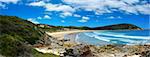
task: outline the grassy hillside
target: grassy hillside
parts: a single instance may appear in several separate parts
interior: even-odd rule
[[[16,38],[17,37],[22,39],[19,40],[27,42],[30,44],[35,44],[35,41],[39,39],[42,35],[42,33],[41,35],[38,29],[37,29],[35,25],[27,21],[14,16],[13,17],[11,16],[0,16],[0,29],[1,27],[0,31],[1,31],[0,35],[9,35]]]
[[[35,52],[35,51],[31,46],[36,43],[36,41],[40,39],[43,35],[41,32],[41,30],[36,27],[36,25],[30,22],[14,16],[4,16],[0,15],[0,54],[4,56],[11,57],[16,57],[20,56],[29,57],[33,56],[38,57],[35,55],[44,56],[52,56],[49,54],[50,55],[45,55],[41,53]]]

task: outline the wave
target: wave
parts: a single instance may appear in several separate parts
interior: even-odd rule
[[[110,40],[108,39],[102,38],[99,36],[92,33],[85,33],[83,34],[89,37],[96,38],[103,41],[110,42]]]
[[[143,36],[131,36],[123,34],[116,34],[110,33],[112,34],[108,33],[105,33],[93,32],[94,34],[99,35],[103,35],[116,37],[124,38],[128,38],[139,39],[150,39],[150,36],[145,36],[147,37]]]
[[[134,40],[126,39],[120,38],[108,37],[104,37],[92,34],[94,35],[91,35],[90,33],[90,35],[87,33],[84,34],[87,35],[87,36],[95,38],[101,40],[109,42],[112,40],[114,40],[126,42],[134,43],[136,41]]]
[[[143,44],[150,43],[150,41],[149,37],[145,37],[139,36],[141,37],[137,36],[129,36],[121,34],[122,35],[110,34],[105,34],[107,33],[103,34],[105,33],[101,34],[103,33],[98,33],[98,34],[90,32],[91,33],[84,33],[84,35],[85,35],[92,38],[96,38],[96,39],[108,42],[113,43],[119,43],[120,42],[128,44],[133,44],[131,45],[136,44]],[[101,35],[108,35],[105,37],[106,36],[98,36]],[[114,37],[107,37],[108,36],[116,36]],[[136,39],[141,39],[139,40],[134,40]],[[132,39],[133,38],[135,39]]]

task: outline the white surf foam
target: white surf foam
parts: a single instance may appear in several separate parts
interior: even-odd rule
[[[140,39],[150,39],[150,36],[147,37],[143,36],[132,36],[121,34],[115,34],[111,33],[113,34],[108,33],[104,33],[94,32],[92,32],[98,35],[103,35],[116,37],[127,38]]]
[[[102,36],[99,36],[100,34],[95,34],[95,33],[84,33],[85,35],[93,38],[95,38],[103,41],[110,42],[111,40],[115,40],[115,41],[112,41],[112,43],[116,43],[117,41],[121,41],[121,42],[127,42],[128,44],[142,44],[142,43],[146,43],[147,41],[144,41],[144,39],[148,39],[148,37],[139,37],[139,36],[128,36],[126,37],[126,35],[119,35],[119,37],[121,37],[121,38],[118,38],[118,35],[115,34],[101,34],[101,35],[114,36],[115,35],[115,37],[102,37]],[[138,42],[137,40],[134,40],[132,38],[134,38],[134,39],[143,39],[143,40],[139,40]],[[117,37],[115,38],[115,37]],[[143,39],[143,38],[145,38]],[[122,38],[123,37],[123,38]],[[149,40],[150,40],[150,39]]]
[[[102,38],[99,36],[95,34],[91,33],[85,33],[83,34],[89,37],[95,38],[103,41],[109,42],[111,40],[105,39],[107,38]]]

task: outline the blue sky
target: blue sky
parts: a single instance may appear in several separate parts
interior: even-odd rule
[[[149,28],[150,28],[149,24],[150,20],[149,18],[150,12],[150,4],[148,0],[0,0],[0,15],[6,15],[13,16],[17,16],[30,21],[36,24],[40,24],[38,23],[45,24],[60,26],[62,25],[65,26],[84,26],[93,27],[109,25],[114,24],[126,23],[133,24],[146,29]]]

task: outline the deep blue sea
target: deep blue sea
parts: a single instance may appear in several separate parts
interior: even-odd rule
[[[86,32],[82,33],[78,33],[76,36],[75,41],[79,43],[81,43],[93,45],[101,45],[114,44],[118,44],[133,45],[137,45],[150,44],[150,30],[99,30],[101,31]]]

